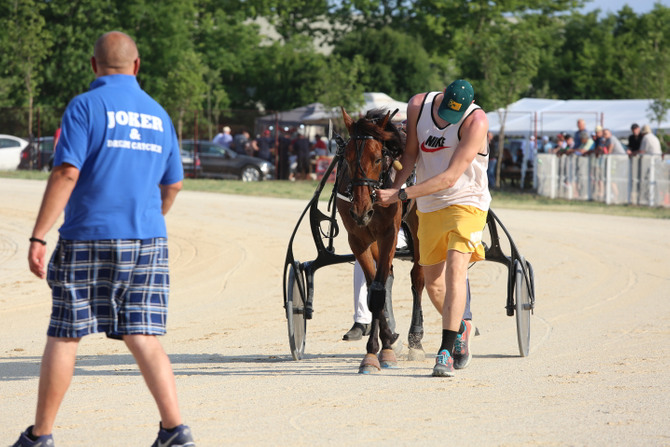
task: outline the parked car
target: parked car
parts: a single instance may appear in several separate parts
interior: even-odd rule
[[[21,153],[20,162],[18,168],[28,170],[33,169],[38,170],[49,171],[53,168],[54,145],[54,136],[35,138]]]
[[[16,170],[20,162],[21,153],[24,148],[28,146],[28,141],[22,138],[10,135],[0,134],[0,170]]]
[[[273,179],[275,175],[275,168],[273,164],[263,159],[239,154],[229,149],[205,140],[183,140],[181,149],[182,161],[186,175],[193,171],[194,155],[194,148],[196,148],[195,167],[198,176],[232,179],[238,179],[244,181],[259,181]]]
[[[202,166],[200,162],[199,156],[195,156],[195,164],[194,161],[194,157],[193,152],[187,152],[183,150],[179,153],[181,153],[181,158],[185,177],[189,178],[193,178],[202,176]]]

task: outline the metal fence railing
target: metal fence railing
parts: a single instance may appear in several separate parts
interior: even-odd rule
[[[670,207],[670,159],[652,155],[629,157],[625,155],[581,156],[576,155],[560,156],[553,154],[537,154],[534,164],[534,185],[539,195],[570,200],[585,200],[602,202],[608,204],[629,204],[656,207]]]

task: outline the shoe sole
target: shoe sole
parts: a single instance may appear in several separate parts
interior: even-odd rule
[[[434,368],[432,374],[433,377],[454,377],[455,375],[454,371],[443,370],[440,368]]]
[[[470,351],[468,355],[462,363],[460,359],[457,360],[456,356],[454,356],[454,368],[457,369],[465,369],[470,364],[472,357],[472,355]]]

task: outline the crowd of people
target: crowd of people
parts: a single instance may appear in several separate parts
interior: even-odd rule
[[[553,153],[559,155],[593,155],[597,156],[610,154],[617,155],[627,155],[632,156],[645,154],[652,155],[662,155],[661,143],[658,137],[651,131],[651,127],[647,123],[641,127],[636,123],[631,124],[631,132],[625,144],[616,137],[610,129],[597,125],[594,132],[590,133],[586,128],[586,122],[582,119],[577,120],[577,130],[572,134],[565,132],[559,133],[553,138],[543,136],[540,144],[535,145],[534,137],[531,137],[531,147],[537,153]]]
[[[577,130],[573,132],[560,132],[554,136],[545,135],[537,140],[533,134],[527,139],[506,141],[502,161],[503,170],[513,168],[520,172],[522,186],[528,170],[532,169],[536,153],[543,153],[555,154],[559,156],[566,155],[586,156],[617,155],[627,155],[631,157],[638,155],[663,155],[661,140],[654,134],[648,124],[641,126],[636,123],[631,124],[631,134],[623,142],[609,129],[597,124],[593,132],[588,132],[585,120],[580,118],[577,122]],[[498,158],[498,136],[489,133],[489,144],[491,155],[488,172],[489,181],[490,185],[495,185],[495,175]]]
[[[230,126],[224,126],[218,134],[211,141],[232,150],[239,154],[257,157],[269,161],[277,166],[277,178],[281,180],[297,180],[310,179],[314,171],[314,162],[318,157],[329,155],[326,141],[318,134],[314,135],[314,140],[309,140],[303,127],[297,129],[285,128],[277,134],[268,129],[252,138],[247,130],[241,130],[233,136]]]

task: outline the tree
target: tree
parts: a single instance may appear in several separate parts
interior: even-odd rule
[[[41,80],[41,64],[52,44],[51,35],[45,27],[45,21],[40,13],[44,6],[42,2],[30,0],[14,0],[4,24],[7,30],[7,46],[3,49],[13,57],[8,58],[10,69],[21,76],[25,90],[24,100],[28,107],[28,113],[27,134],[32,137],[33,133],[33,114],[34,98],[39,92],[39,87]]]
[[[199,109],[206,89],[206,84],[204,79],[206,68],[202,63],[198,54],[193,51],[186,51],[182,56],[167,74],[166,80],[164,88],[165,96],[163,104],[167,109],[172,110],[177,113],[177,133],[180,145],[181,146],[184,117],[187,112]]]
[[[263,47],[255,54],[253,80],[256,87],[255,96],[265,109],[273,111],[290,109],[317,101],[319,91],[321,90],[323,71],[332,68],[327,65],[325,55],[316,52],[310,39],[294,39],[290,42],[283,43],[276,42],[269,46]]]
[[[405,34],[386,27],[379,30],[355,31],[351,32],[335,45],[332,53],[343,59],[353,60],[358,55],[364,64],[360,67],[360,75],[356,82],[362,85],[365,91],[374,92],[378,91],[386,93],[395,98],[407,101],[414,93],[443,87],[442,78],[439,68],[433,64],[431,58],[423,48],[420,40],[413,39]]]
[[[68,0],[52,0],[42,3],[46,6],[43,12],[43,16],[56,44],[49,49],[49,56],[44,62],[44,78],[39,99],[40,105],[55,108],[60,113],[73,97],[88,90],[89,85],[94,78],[90,63],[94,44],[103,32],[128,29],[119,25],[119,18],[126,17],[117,7],[116,2],[110,1],[102,2],[95,0],[79,0],[75,2]],[[136,37],[130,32],[131,37]]]
[[[496,176],[496,187],[500,187],[500,175],[504,148],[505,124],[508,112],[507,105],[521,98],[531,87],[531,81],[536,74],[538,69],[540,51],[537,44],[538,30],[534,28],[527,22],[512,23],[508,21],[500,24],[496,28],[491,28],[487,34],[469,35],[465,43],[468,47],[463,49],[480,55],[481,67],[483,75],[483,79],[477,89],[485,97],[488,108],[497,110],[499,116],[500,128],[498,136],[498,160]]]

